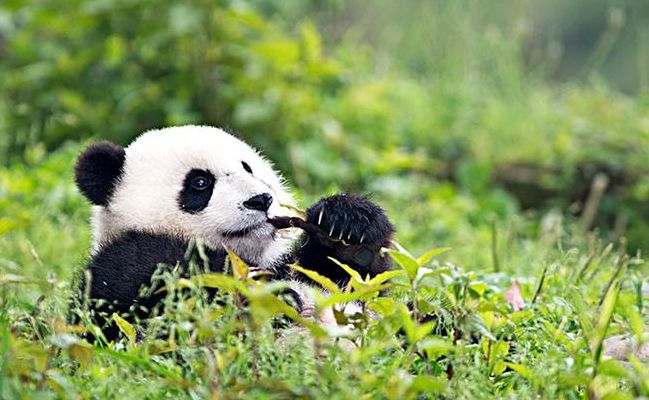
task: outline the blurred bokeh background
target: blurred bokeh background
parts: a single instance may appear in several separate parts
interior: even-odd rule
[[[398,240],[414,251],[441,245],[453,247],[452,258],[471,269],[500,269],[524,273],[544,252],[533,251],[570,235],[571,240],[589,240],[591,231],[610,242],[627,237],[630,251],[647,247],[649,217],[649,2],[642,0],[453,1],[329,0],[197,0],[181,2],[168,0],[3,0],[0,4],[0,242],[0,256],[7,265],[39,265],[38,253],[57,272],[67,275],[75,258],[87,253],[89,208],[73,186],[71,168],[83,143],[102,138],[125,144],[145,129],[178,124],[210,124],[234,129],[274,160],[296,190],[303,207],[320,196],[340,190],[371,193],[387,209],[398,228]]]

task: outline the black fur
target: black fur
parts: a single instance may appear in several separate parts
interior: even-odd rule
[[[381,207],[370,201],[367,197],[348,194],[338,194],[321,200],[307,210],[307,222],[320,226],[321,234],[305,234],[302,245],[298,248],[296,255],[299,264],[329,278],[340,285],[345,285],[349,280],[349,274],[328,258],[332,257],[358,271],[363,277],[367,275],[374,276],[390,269],[389,259],[381,256],[380,249],[389,246],[395,230]]]
[[[183,188],[179,195],[179,207],[184,211],[192,214],[197,213],[205,209],[208,205],[212,196],[213,191],[216,180],[215,176],[209,171],[197,169],[192,169],[185,177],[183,184]]]
[[[112,313],[116,312],[131,321],[137,318],[147,318],[155,307],[164,297],[166,293],[155,293],[155,283],[151,281],[154,274],[162,264],[172,268],[179,266],[186,275],[189,261],[184,257],[190,243],[171,236],[131,231],[122,235],[119,239],[104,247],[92,257],[86,268],[86,272],[90,274],[90,287],[88,291],[94,316],[94,321],[101,329],[109,341],[117,337],[118,329],[111,319]],[[204,265],[199,258],[194,257],[203,271],[222,272],[226,254],[223,250],[218,251],[206,249],[210,265]],[[84,275],[80,288],[80,294],[86,293],[87,282]],[[150,286],[146,296],[141,289]]]
[[[80,190],[94,205],[107,206],[113,193],[116,183],[121,175],[125,159],[125,151],[122,147],[107,141],[103,141],[89,146],[79,157],[75,167],[75,180],[77,185]]]

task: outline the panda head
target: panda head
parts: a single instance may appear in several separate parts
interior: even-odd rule
[[[287,213],[279,204],[294,204],[291,195],[285,190],[282,178],[262,156],[241,140],[217,128],[202,126],[183,126],[145,132],[126,148],[107,142],[92,144],[80,155],[75,168],[77,186],[95,207],[93,217],[95,250],[117,238],[124,232],[133,230],[172,235],[187,240],[200,237],[212,248],[224,246],[234,251],[248,261],[260,265],[271,263],[285,252],[291,239],[277,235],[274,227],[266,220]]]

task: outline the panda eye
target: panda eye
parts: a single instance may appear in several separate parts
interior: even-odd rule
[[[251,174],[253,173],[251,167],[244,161],[241,162],[241,163],[245,171]]]
[[[207,178],[202,176],[198,176],[198,177],[193,178],[191,182],[191,186],[193,189],[201,191],[207,189],[209,186],[209,182]]]

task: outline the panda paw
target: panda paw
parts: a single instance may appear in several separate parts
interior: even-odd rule
[[[337,194],[320,200],[307,210],[307,222],[318,226],[330,241],[356,246],[365,246],[378,249],[383,246],[387,246],[394,232],[394,228],[387,217],[384,210],[364,196],[345,194]]]

